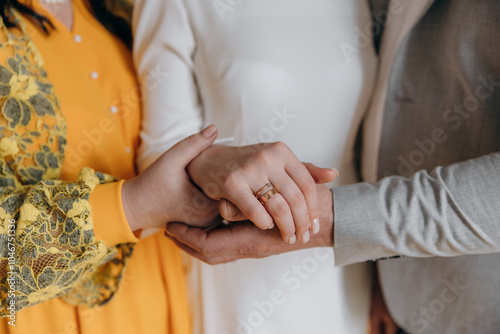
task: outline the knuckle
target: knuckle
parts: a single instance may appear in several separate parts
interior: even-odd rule
[[[272,154],[268,151],[270,150],[263,149],[265,150],[260,150],[254,154],[253,159],[254,160],[253,162],[258,164],[260,165],[264,165],[270,162],[271,157],[272,159]]]
[[[251,205],[246,211],[246,215],[252,222],[256,223],[262,220],[260,213],[261,209],[260,211],[261,208],[256,205]]]
[[[250,206],[250,207],[246,209],[246,215],[251,219],[255,219],[258,215],[258,208],[255,206]]]
[[[283,201],[281,201],[274,205],[273,211],[275,214],[277,216],[281,218],[286,216],[289,212],[289,206]]]
[[[256,243],[249,243],[245,245],[245,248],[240,250],[239,254],[244,256],[247,255],[251,255],[262,254],[263,252],[263,248],[260,244]]]
[[[289,153],[290,151],[289,147],[284,143],[280,141],[276,142],[275,142],[271,144],[270,143],[271,148],[276,152],[283,153]]]
[[[303,189],[302,189],[305,194],[310,195],[314,195],[316,191],[316,185],[312,177],[309,177],[309,180],[304,184]]]
[[[238,172],[235,171],[228,174],[223,183],[223,186],[226,192],[231,193],[238,185],[241,178]]]
[[[305,203],[304,197],[302,193],[298,191],[292,193],[290,199],[290,205],[294,207],[300,207],[304,205]]]

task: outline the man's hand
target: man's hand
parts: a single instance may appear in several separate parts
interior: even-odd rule
[[[300,241],[307,243],[310,239],[310,232],[316,233],[319,226],[318,202],[314,179],[306,166],[298,160],[288,146],[280,142],[275,143],[262,143],[248,146],[238,147],[214,145],[202,152],[188,165],[187,170],[193,182],[203,190],[207,196],[215,200],[226,199],[236,205],[246,218],[262,229],[267,230],[276,225],[281,233],[283,240],[291,244]],[[254,195],[270,183],[278,191],[263,206]],[[315,167],[328,176],[331,182],[337,175],[336,171],[332,169],[323,169]]]
[[[176,245],[191,255],[209,264],[217,264],[229,262],[244,258],[260,258],[296,250],[315,247],[333,247],[333,203],[331,190],[323,185],[317,185],[320,216],[321,232],[313,236],[308,244],[298,243],[291,245],[284,242],[277,227],[271,230],[262,230],[250,222],[234,223],[230,225],[216,228],[208,231],[178,223],[168,223],[165,233]]]

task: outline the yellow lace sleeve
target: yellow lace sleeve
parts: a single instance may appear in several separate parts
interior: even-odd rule
[[[116,181],[113,177],[98,173],[88,168],[82,170],[77,181],[71,184],[57,180],[64,157],[66,130],[65,121],[43,66],[43,60],[23,28],[21,19],[13,13],[22,29],[7,29],[0,21],[0,252],[0,316],[7,316],[9,303],[14,300],[16,311],[56,297],[61,297],[72,304],[92,306],[106,304],[117,290],[124,269],[133,249],[133,244],[121,244],[110,248],[94,238],[93,227],[89,195],[98,184]]]

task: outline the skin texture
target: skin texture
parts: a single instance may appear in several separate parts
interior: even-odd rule
[[[306,243],[309,239],[314,219],[318,218],[317,197],[315,182],[305,166],[300,162],[285,144],[278,142],[260,144],[242,147],[214,146],[210,147],[193,160],[188,167],[188,172],[194,182],[211,198],[217,200],[226,199],[236,205],[246,218],[255,223],[260,229],[270,229],[276,223],[281,233],[283,240],[292,244],[299,240]],[[279,192],[262,205],[254,195],[264,186],[270,182]],[[206,171],[218,171],[213,173]]]
[[[272,212],[275,206],[279,206],[278,195],[271,198],[264,208],[250,190],[241,192],[247,184],[245,180],[251,180],[254,175],[278,173],[284,174],[284,160],[292,160],[297,179],[306,180],[313,184],[313,197],[317,199],[315,180],[311,175],[309,169],[315,174],[316,179],[331,181],[336,174],[329,169],[320,168],[310,165],[305,166],[292,155],[279,156],[273,151],[275,144],[247,146],[249,151],[258,153],[238,155],[238,162],[242,168],[234,168],[225,179],[227,183],[217,188],[223,190],[221,194],[211,194],[211,199],[192,183],[192,179],[197,180],[202,186],[205,182],[213,182],[210,176],[226,172],[224,167],[234,163],[236,148],[224,146],[211,146],[217,135],[217,129],[212,125],[201,132],[183,140],[166,152],[153,164],[142,173],[134,178],[125,182],[122,189],[122,200],[126,217],[130,226],[133,231],[148,228],[163,228],[169,222],[182,222],[190,226],[202,228],[209,227],[222,220],[218,216],[219,200],[223,197],[233,199],[234,207],[245,207],[244,202],[249,200],[257,203],[253,211],[259,210],[270,220],[270,224],[258,227],[268,229],[273,222],[266,209]],[[304,197],[299,190],[300,200],[296,205],[307,209]],[[266,169],[258,158],[264,154],[268,160]],[[253,223],[260,223],[250,211],[250,217]],[[205,153],[216,148],[217,155],[209,155]],[[306,218],[305,230],[308,230],[310,225]],[[194,172],[189,176],[187,170]],[[289,181],[296,187],[295,183]],[[245,215],[244,220],[248,219]]]
[[[303,164],[313,178],[314,182],[317,184],[325,184],[331,182],[337,178],[338,178],[338,171],[334,169],[326,169],[318,167],[310,163],[303,163]],[[247,219],[247,218],[235,204],[225,199],[221,199],[219,206],[219,210],[222,217],[228,221],[243,221]]]
[[[217,129],[212,125],[200,133],[190,136],[177,144],[165,153],[154,163],[142,173],[134,178],[125,182],[122,188],[122,200],[126,217],[130,226],[133,231],[148,228],[163,228],[167,222],[177,222],[181,221],[192,226],[205,227],[212,225],[218,214],[218,202],[210,199],[192,184],[185,168],[191,161],[195,157],[211,145],[217,136]]]
[[[333,222],[332,193],[325,185],[317,185],[319,204],[319,217],[321,228],[319,233],[312,236],[309,243],[298,243],[291,245],[282,241],[279,231],[275,228],[271,230],[261,230],[253,224],[247,221],[233,223],[227,226],[220,226],[214,229],[206,230],[179,223],[172,223],[167,225],[165,235],[173,241],[182,249],[191,255],[209,264],[217,264],[229,262],[244,258],[261,258],[295,250],[316,247],[333,247]]]

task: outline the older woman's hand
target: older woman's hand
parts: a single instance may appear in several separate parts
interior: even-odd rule
[[[226,199],[236,205],[246,218],[250,220],[261,229],[269,229],[274,227],[274,222],[278,226],[282,237],[287,243],[294,244],[299,239],[306,244],[310,238],[310,231],[317,234],[320,228],[318,212],[318,201],[315,181],[306,167],[295,156],[285,144],[278,142],[239,147],[220,146],[214,145],[203,152],[190,163],[187,170],[193,181],[211,198],[217,200]],[[263,204],[257,199],[256,194],[269,183],[278,191]],[[335,170],[329,169],[322,169],[324,173],[329,175],[328,181],[333,180],[337,174]]]
[[[206,227],[214,223],[215,219],[218,215],[218,202],[210,199],[194,186],[186,172],[186,166],[201,152],[211,146],[217,135],[216,127],[212,125],[201,132],[185,139],[177,144],[165,153],[153,164],[138,176],[125,182],[122,189],[122,200],[126,217],[132,230],[151,228],[164,228],[166,223],[173,222],[182,222],[191,226]]]

